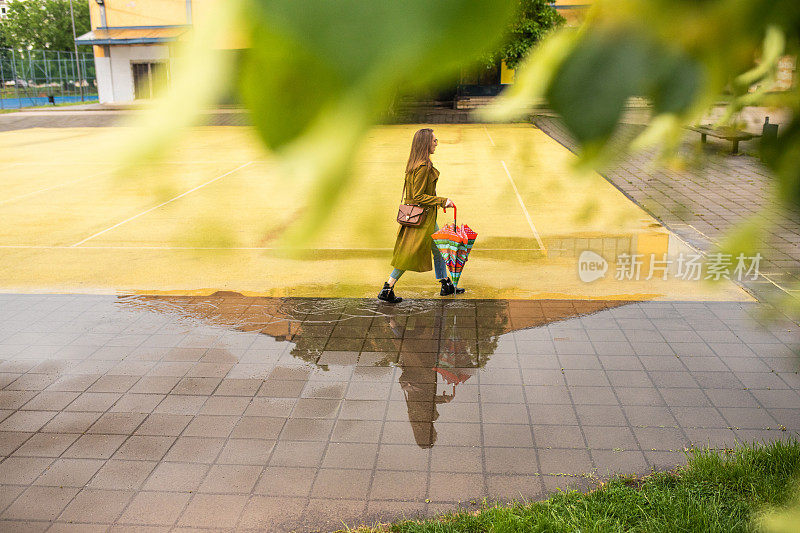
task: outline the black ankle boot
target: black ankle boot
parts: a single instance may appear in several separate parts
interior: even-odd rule
[[[400,303],[402,300],[402,298],[395,295],[392,287],[388,283],[384,283],[383,289],[381,291],[378,296],[378,299],[386,302],[392,304]]]
[[[446,296],[454,294],[463,294],[465,291],[465,289],[455,287],[449,277],[444,279],[439,280],[442,286],[440,293],[441,296]]]

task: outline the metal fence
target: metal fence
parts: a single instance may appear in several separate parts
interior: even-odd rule
[[[95,66],[92,53],[79,52],[76,59],[75,52],[65,51],[35,50],[17,50],[0,48],[0,109],[15,109],[25,107],[50,105],[79,102],[92,102],[98,100]]]

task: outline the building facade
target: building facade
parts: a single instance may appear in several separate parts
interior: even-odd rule
[[[198,9],[202,12],[211,0],[88,0],[90,7],[91,31],[77,38],[77,45],[92,45],[94,54],[100,103],[127,103],[152,97],[169,84],[172,60],[174,56],[174,44],[187,34],[198,14]]]
[[[204,12],[215,0],[82,0],[90,3],[91,31],[77,38],[78,45],[93,46],[100,103],[126,103],[153,97],[163,87],[168,85],[175,52],[174,44],[184,38],[196,20],[201,19]],[[460,80],[460,86],[470,85],[478,88],[478,92],[484,92],[489,85],[495,93],[504,85],[513,83],[514,71],[499,63],[495,71],[484,73],[474,80],[470,77]],[[567,4],[556,0],[553,5],[567,18],[569,24],[577,24],[588,4]],[[0,5],[8,1],[0,0]]]

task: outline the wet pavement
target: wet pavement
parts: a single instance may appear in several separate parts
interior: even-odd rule
[[[614,472],[642,473],[684,463],[684,449],[693,445],[729,447],[738,442],[784,440],[800,431],[799,327],[790,321],[766,317],[763,305],[745,302],[650,302],[581,300],[413,300],[392,308],[362,299],[259,298],[221,292],[209,297],[46,295],[0,294],[0,530],[106,530],[109,525],[151,527],[153,531],[181,528],[328,530],[394,518],[429,515],[490,500],[540,498],[557,488],[588,487]]]
[[[796,306],[800,300],[800,212],[783,209],[776,204],[775,178],[756,156],[759,152],[758,138],[742,144],[743,155],[729,155],[730,142],[712,139],[705,147],[702,168],[677,170],[654,164],[656,151],[648,150],[628,155],[618,165],[600,172],[606,179],[680,238],[705,254],[713,252],[737,226],[755,219],[765,225],[765,237],[758,243],[763,259],[757,279],[745,281],[744,286],[761,301],[781,299]],[[536,116],[535,124],[552,138],[575,153],[579,148],[559,118],[548,116]],[[688,133],[681,151],[691,159],[695,158],[699,140],[696,132]],[[642,131],[644,125],[624,124],[621,128],[621,136],[632,136]]]

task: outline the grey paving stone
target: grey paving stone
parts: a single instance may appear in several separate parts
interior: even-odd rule
[[[119,519],[120,524],[143,525],[164,525],[169,526],[175,523],[191,497],[189,493],[163,492],[147,492],[141,491],[136,494]]]
[[[54,459],[49,458],[8,457],[0,465],[0,477],[3,481],[3,484],[16,485],[29,485],[48,467],[53,463]]]
[[[69,523],[86,522],[109,524],[114,523],[133,496],[133,491],[113,491],[90,489],[82,489],[64,510],[58,518]],[[89,530],[81,525],[80,529]]]
[[[779,425],[775,420],[766,410],[758,408],[734,407],[732,408],[720,408],[719,410],[725,418],[730,426],[739,429],[763,429],[768,427],[775,428]]]
[[[643,452],[638,450],[618,449],[620,450],[592,450],[592,457],[596,464],[603,465],[597,468],[597,473],[601,476],[643,474],[648,473],[648,464]]]
[[[583,431],[590,449],[595,450],[625,450],[638,449],[639,446],[630,428],[626,426],[584,426]]]
[[[591,458],[587,450],[575,449],[544,449],[539,451],[540,472],[544,475],[561,474],[580,474],[589,471],[593,468]]]
[[[689,445],[689,440],[684,436],[683,431],[677,428],[663,427],[665,428],[653,427],[644,428],[634,427],[633,431],[643,450],[660,451],[680,451]]]
[[[87,485],[91,488],[113,490],[136,490],[140,489],[142,485],[158,463],[147,461],[119,461],[113,460],[107,460]]]
[[[0,518],[28,521],[54,521],[61,512],[78,492],[79,489],[71,487],[29,487],[3,513]]]
[[[670,426],[677,427],[677,422],[671,408],[663,406],[626,405],[623,410],[631,426],[642,427],[661,427]]]

